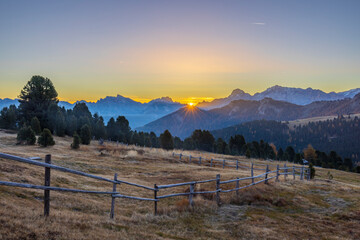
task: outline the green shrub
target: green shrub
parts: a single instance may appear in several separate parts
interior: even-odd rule
[[[25,126],[18,131],[17,139],[19,143],[24,143],[24,142],[29,145],[34,145],[36,141],[36,138],[35,133],[30,126],[27,127]]]
[[[55,142],[49,129],[45,128],[42,132],[39,138],[38,139],[38,144],[39,144],[44,147],[51,146],[55,144]]]
[[[73,135],[73,143],[71,144],[71,148],[74,149],[78,149],[80,146],[81,139],[80,139],[79,135],[75,132]]]
[[[89,145],[91,140],[91,131],[89,125],[86,124],[82,126],[80,132],[81,143],[87,145]]]
[[[312,163],[309,164],[310,175],[310,179],[313,179],[315,176],[315,168],[314,168]]]
[[[37,135],[41,133],[41,127],[39,119],[37,117],[33,117],[31,120],[31,127],[35,133]]]

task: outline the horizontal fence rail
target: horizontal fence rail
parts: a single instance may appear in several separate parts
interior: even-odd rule
[[[299,167],[294,166],[288,167],[284,163],[284,167],[276,166],[276,170],[270,170],[269,165],[263,164],[256,164],[257,165],[266,166],[266,168],[254,168],[255,164],[253,162],[247,169],[251,169],[251,176],[221,181],[219,173],[216,178],[212,179],[194,181],[162,185],[158,185],[154,184],[154,187],[150,187],[117,179],[117,174],[114,175],[114,179],[110,179],[76,170],[51,164],[51,155],[46,155],[45,159],[45,163],[35,160],[2,153],[0,153],[0,158],[39,166],[45,168],[45,185],[39,185],[2,181],[0,181],[0,185],[11,187],[29,188],[33,189],[44,190],[44,215],[48,217],[50,209],[50,191],[70,192],[77,193],[110,195],[112,199],[111,203],[110,218],[114,218],[115,199],[118,198],[154,202],[154,214],[157,215],[157,204],[161,199],[184,196],[188,197],[190,206],[194,205],[193,198],[195,195],[208,194],[215,194],[215,198],[218,205],[221,205],[220,193],[227,193],[244,189],[258,184],[263,182],[267,185],[269,180],[276,178],[276,181],[279,181],[279,176],[283,175],[285,180],[289,176],[293,176],[294,181],[296,175],[300,176],[299,180],[310,179],[310,171],[303,166]],[[53,169],[65,172],[87,177],[107,182],[113,183],[112,191],[100,191],[76,189],[56,187],[50,186],[50,169]],[[212,166],[219,165],[224,167],[228,166],[240,168],[240,164],[249,163],[237,160],[209,159],[199,157],[187,156],[180,154],[173,153],[173,156],[186,157],[191,161],[193,159],[198,159],[200,165],[202,163]],[[116,185],[125,184],[131,186],[152,191],[155,197],[150,198],[126,195],[117,190]],[[184,192],[173,193],[158,195],[159,191],[180,187],[189,186],[188,190]],[[204,183],[215,183],[215,190],[205,190],[201,189],[197,191],[195,186]],[[220,186],[236,182],[235,188],[227,189],[222,189]],[[250,179],[252,182],[240,187],[239,183]],[[254,176],[254,170],[262,170],[266,172]],[[237,164],[235,165],[228,165],[225,161]],[[276,176],[269,176],[274,173]],[[258,178],[263,178],[255,182]],[[214,162],[220,162],[219,164]]]

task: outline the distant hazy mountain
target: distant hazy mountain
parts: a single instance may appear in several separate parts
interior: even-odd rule
[[[16,99],[11,99],[7,98],[3,99],[0,98],[0,111],[5,107],[7,107],[11,105],[15,105],[18,106],[19,104],[18,100]]]
[[[131,127],[134,128],[145,125],[150,122],[160,118],[175,111],[184,106],[184,105],[177,102],[173,102],[171,98],[167,97],[152,100],[148,103],[141,103],[125,97],[118,95],[115,97],[111,97],[109,96],[101,99],[95,102],[88,102],[84,101],[87,105],[89,109],[92,113],[97,113],[102,116],[103,116],[106,122],[112,117],[116,118],[117,116],[121,115],[126,117],[129,121]],[[69,105],[65,101],[58,104],[67,108],[72,108],[76,103]]]
[[[306,105],[316,101],[325,101],[338,100],[348,98],[353,98],[356,94],[360,93],[360,88],[348,90],[349,91],[335,93],[335,92],[326,93],[320,90],[309,88],[305,89],[297,88],[282,87],[277,85],[263,91],[263,92],[254,94],[253,96],[239,89],[235,89],[228,97],[224,98],[216,99],[210,102],[202,102],[197,105],[197,107],[207,110],[223,107],[224,106],[235,100],[261,100],[267,98],[271,98],[275,100],[284,101],[295,104],[300,105]]]
[[[95,102],[79,101],[73,104],[63,101],[59,101],[59,106],[64,107],[67,109],[72,109],[76,103],[81,102],[85,102],[92,114],[97,113],[102,116],[103,116],[106,122],[112,117],[116,118],[117,116],[121,115],[126,117],[129,121],[131,127],[134,128],[145,125],[150,122],[160,118],[166,115],[175,111],[184,106],[185,105],[173,101],[170,97],[165,97],[153,100],[148,103],[141,103],[125,97],[118,95],[115,97],[109,96],[101,99]],[[18,100],[14,100],[6,98],[4,99],[0,99],[0,110],[4,107],[8,106],[12,104],[19,105]]]
[[[169,130],[173,136],[185,137],[190,135],[194,129],[207,129],[211,128],[211,124],[212,120],[216,117],[214,114],[196,107],[186,106],[170,114],[157,120],[136,129],[136,130],[141,131],[149,132],[153,131],[158,135],[165,131],[165,130]]]
[[[173,113],[137,129],[144,131],[152,131],[159,133],[167,129],[174,135],[183,138],[187,137],[196,129],[203,129],[212,130],[224,128],[244,122],[263,119],[266,120],[276,120],[280,121],[287,120],[291,120],[321,116],[337,115],[355,113],[360,113],[360,93],[351,99],[347,98],[342,100],[330,101],[319,101],[303,106],[281,101],[274,100],[270,98],[266,98],[259,101],[253,100],[236,100],[225,106],[207,111],[196,108],[190,111],[191,108],[185,107]]]

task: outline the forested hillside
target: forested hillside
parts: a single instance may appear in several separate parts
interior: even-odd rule
[[[359,162],[360,152],[360,127],[359,129],[360,119],[357,117],[352,118],[340,116],[340,117],[325,121],[313,122],[303,125],[298,125],[290,129],[288,124],[275,121],[271,121],[261,120],[244,123],[219,130],[211,131],[216,138],[222,138],[225,140],[229,140],[231,136],[238,134],[243,135],[247,141],[258,141],[262,139],[267,142],[274,143],[277,148],[284,148],[289,145],[293,146],[296,151],[300,152],[310,144],[316,149],[325,152],[335,151],[343,157],[348,157]]]

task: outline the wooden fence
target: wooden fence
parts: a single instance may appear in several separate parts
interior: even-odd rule
[[[180,160],[184,162],[188,162],[190,164],[192,163],[212,167],[220,166],[223,168],[227,167],[234,168],[237,170],[242,169],[249,169],[251,173],[251,176],[253,176],[255,170],[265,171],[266,170],[266,166],[269,166],[269,164],[261,164],[255,163],[248,161],[239,160],[221,159],[210,158],[198,157],[190,155],[185,155],[181,153],[179,154],[178,154],[174,152],[172,154],[173,157],[179,157],[179,161]],[[284,163],[284,168],[287,168],[286,163]],[[290,169],[286,169],[287,172],[289,170],[293,171]],[[297,169],[299,167],[293,166]]]
[[[150,201],[154,202],[154,214],[157,215],[157,204],[161,199],[173,197],[184,196],[188,197],[190,206],[193,206],[193,196],[200,194],[214,194],[218,205],[222,204],[221,203],[220,193],[226,193],[235,191],[238,195],[239,190],[250,187],[263,182],[267,184],[269,180],[274,179],[279,182],[279,176],[284,175],[285,180],[289,175],[292,175],[294,180],[296,175],[300,176],[300,180],[304,180],[305,176],[310,181],[310,172],[307,168],[294,166],[290,167],[285,166],[281,168],[278,164],[276,170],[270,170],[268,165],[263,165],[267,168],[257,170],[264,170],[265,172],[256,176],[253,175],[253,170],[257,168],[252,167],[251,176],[249,177],[239,178],[227,180],[221,180],[220,174],[216,174],[216,178],[207,180],[196,181],[164,185],[160,185],[154,184],[154,187],[150,187],[121,180],[119,180],[116,172],[114,175],[114,179],[110,179],[76,170],[71,169],[51,164],[51,155],[45,155],[45,163],[30,159],[3,153],[0,153],[0,158],[39,166],[45,168],[45,174],[44,185],[37,185],[20,183],[14,182],[0,181],[0,185],[15,187],[28,188],[44,190],[44,215],[47,216],[50,214],[50,191],[55,191],[79,193],[110,195],[111,199],[110,212],[110,218],[114,219],[115,199],[117,198],[121,198],[145,201]],[[54,187],[51,186],[51,169],[87,177],[106,182],[113,183],[113,188],[109,191],[95,191]],[[126,184],[140,189],[144,189],[153,192],[154,196],[153,198],[146,198],[142,197],[125,195],[116,190],[118,184]],[[196,191],[196,185],[202,183],[210,183],[212,182],[216,184],[214,190],[208,191]],[[165,189],[177,188],[181,186],[189,186],[189,192],[179,192],[168,194],[159,195],[159,193],[165,191]],[[244,186],[240,186],[240,181],[251,180],[251,183]],[[235,187],[229,188],[230,183],[235,183]],[[201,157],[198,157],[199,161],[201,162]],[[222,166],[226,166],[224,161]]]

